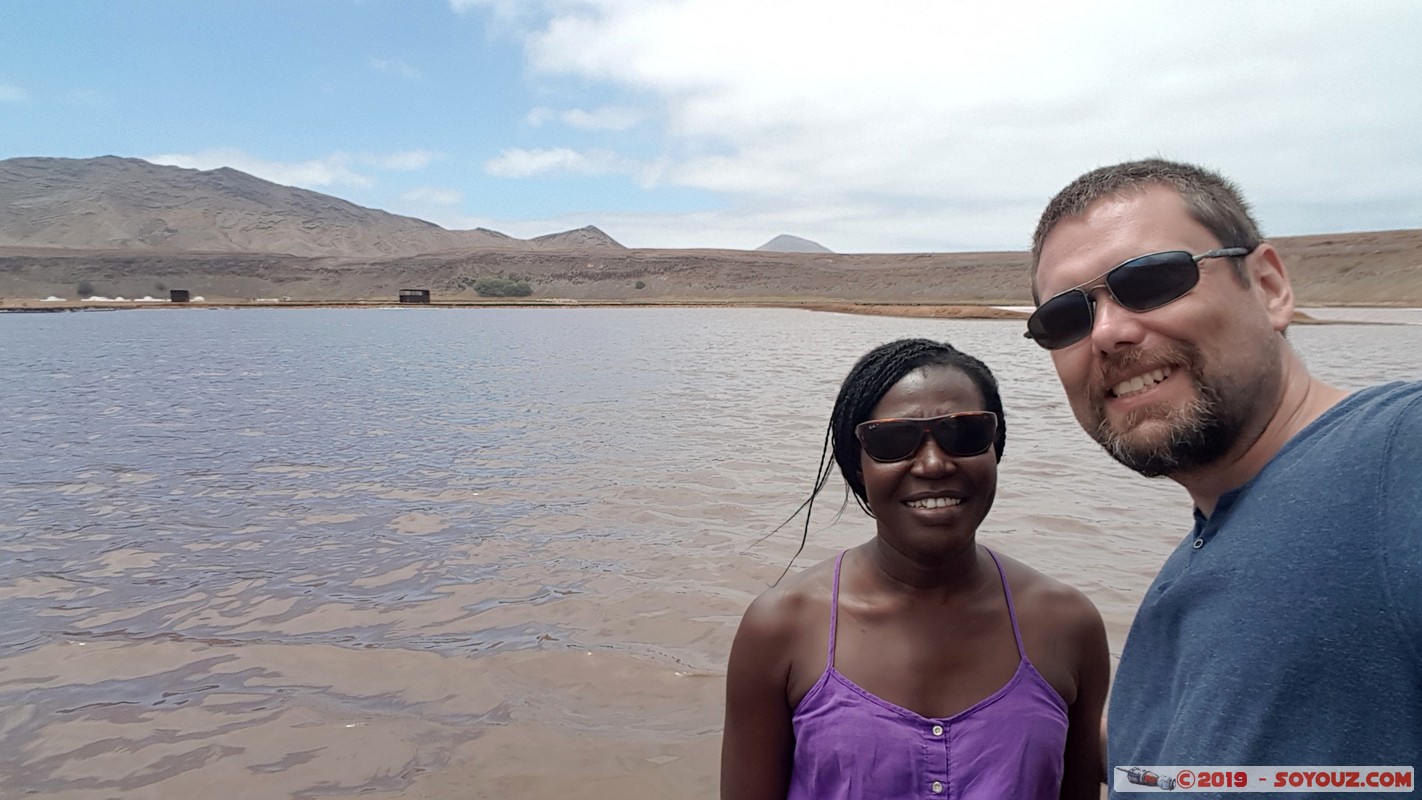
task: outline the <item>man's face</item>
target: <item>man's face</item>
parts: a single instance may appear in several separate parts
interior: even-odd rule
[[[1170,475],[1208,466],[1259,436],[1282,386],[1281,325],[1271,318],[1258,285],[1243,286],[1226,258],[1201,261],[1199,284],[1181,299],[1147,312],[1132,312],[1117,305],[1104,288],[1095,290],[1095,318],[1090,336],[1051,355],[1076,419],[1116,460],[1147,476]],[[1150,253],[1181,249],[1196,255],[1225,245],[1189,216],[1180,194],[1168,186],[1153,186],[1100,199],[1079,216],[1064,219],[1044,238],[1036,286],[1043,299],[1091,280],[1122,261]]]

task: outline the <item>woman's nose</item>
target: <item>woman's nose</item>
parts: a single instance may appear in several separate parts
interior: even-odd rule
[[[923,441],[913,457],[912,469],[915,474],[921,476],[937,476],[950,472],[957,467],[955,460],[940,447],[932,435],[925,435]]]

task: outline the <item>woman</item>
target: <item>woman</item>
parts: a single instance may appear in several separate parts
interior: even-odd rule
[[[1102,777],[1099,725],[1108,680],[1109,658],[1100,614],[1083,594],[976,543],[976,532],[991,506],[1006,433],[996,381],[983,363],[945,344],[920,339],[895,341],[861,357],[843,383],[829,425],[835,461],[849,488],[878,525],[873,539],[792,577],[758,597],[745,613],[730,652],[722,762],[722,800],[830,800],[854,798],[1097,798]]]

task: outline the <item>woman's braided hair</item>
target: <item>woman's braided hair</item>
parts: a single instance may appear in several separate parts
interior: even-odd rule
[[[924,367],[943,366],[959,370],[970,378],[983,396],[986,410],[996,413],[999,421],[995,445],[995,456],[1000,462],[1005,444],[1006,425],[996,380],[987,366],[980,360],[964,353],[947,343],[924,339],[902,339],[879,346],[868,352],[855,364],[843,382],[830,419],[829,432],[834,458],[845,481],[866,513],[873,515],[868,506],[861,470],[860,444],[855,434],[856,425],[870,418],[873,409],[884,395],[907,374]]]

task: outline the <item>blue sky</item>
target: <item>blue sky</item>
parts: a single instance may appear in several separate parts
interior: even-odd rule
[[[424,0],[0,0],[0,157],[121,155],[198,169],[224,166],[454,228],[487,227],[523,238],[594,224],[627,246],[755,248],[781,232],[809,238],[841,253],[1025,249],[1040,208],[1066,181],[1099,164],[1152,155],[1195,161],[1221,170],[1244,186],[1267,233],[1279,235],[1422,227],[1422,5],[1408,0],[1325,3],[1240,0],[1147,3],[1119,1],[988,3],[945,0]]]

